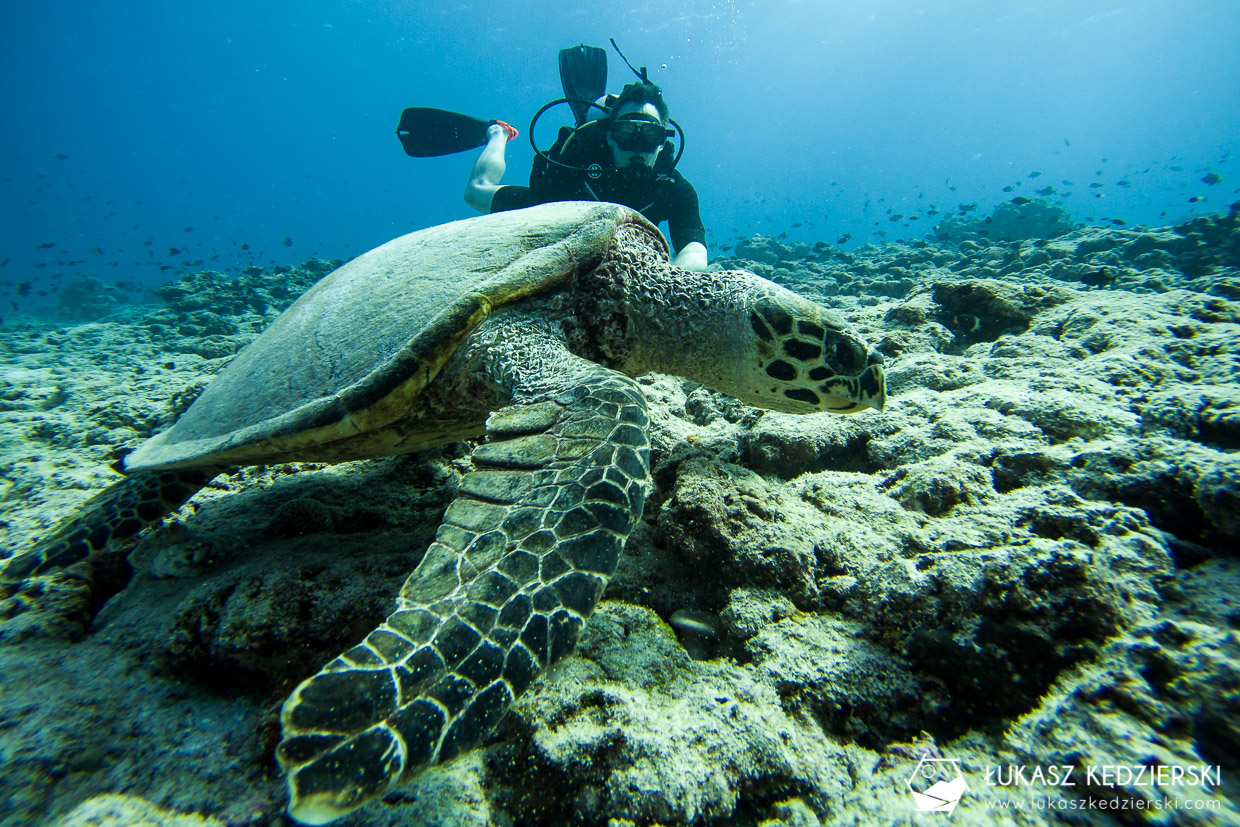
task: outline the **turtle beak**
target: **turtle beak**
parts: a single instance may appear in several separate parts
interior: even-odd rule
[[[884,360],[883,355],[873,350],[868,356],[866,368],[858,379],[860,390],[862,394],[858,401],[860,408],[871,408],[879,411],[883,410],[886,400],[886,389]]]
[[[840,376],[822,388],[822,394],[824,399],[822,407],[827,411],[844,414],[858,412],[866,409],[883,410],[886,400],[886,390],[884,366],[881,355],[874,353],[869,356],[867,365],[862,372],[853,377]]]

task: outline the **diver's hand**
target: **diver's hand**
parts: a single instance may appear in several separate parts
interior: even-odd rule
[[[708,264],[708,253],[706,247],[699,242],[694,241],[687,244],[680,250],[671,262],[673,266],[700,272],[706,271]]]

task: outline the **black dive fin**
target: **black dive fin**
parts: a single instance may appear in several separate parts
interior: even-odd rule
[[[559,62],[560,74],[565,97],[571,99],[589,101],[594,101],[606,94],[607,72],[607,57],[604,48],[582,45],[561,49],[559,53]],[[578,127],[597,115],[591,115],[591,107],[584,103],[570,102]]]
[[[407,154],[414,157],[425,157],[446,155],[465,151],[483,146],[487,143],[487,130],[492,122],[449,111],[422,107],[411,107],[403,111],[397,130],[397,134]]]

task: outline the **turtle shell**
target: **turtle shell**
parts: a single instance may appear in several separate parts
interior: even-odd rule
[[[496,308],[562,287],[594,268],[612,246],[619,225],[643,223],[662,244],[661,234],[637,213],[620,205],[594,202],[558,202],[525,209],[476,217],[421,230],[395,239],[355,259],[324,277],[237,355],[172,426],[141,445],[122,462],[126,471],[252,463],[319,453],[309,449],[386,427],[400,419],[470,333]]]

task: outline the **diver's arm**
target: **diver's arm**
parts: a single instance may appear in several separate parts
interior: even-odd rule
[[[487,130],[488,141],[474,165],[463,197],[468,204],[484,214],[490,212],[492,200],[506,169],[505,153],[509,135],[503,126],[497,123],[491,125]]]
[[[672,265],[694,271],[706,271],[708,263],[708,253],[705,244],[706,233],[700,214],[699,201],[695,188],[679,172],[673,171],[674,181],[670,190],[670,207],[667,217],[670,241],[677,252],[672,261]]]
[[[708,255],[706,247],[700,242],[692,241],[682,247],[671,262],[674,266],[694,271],[706,271],[708,263]]]

